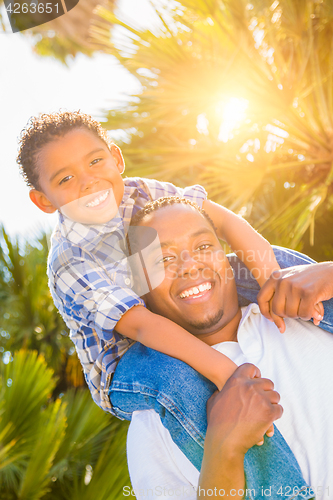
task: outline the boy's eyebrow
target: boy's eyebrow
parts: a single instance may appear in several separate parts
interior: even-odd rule
[[[68,166],[66,166],[60,169],[51,176],[50,181],[51,182],[59,175],[64,171],[70,167]],[[100,152],[104,151],[104,149],[103,148],[99,148],[94,150],[90,152],[81,158],[85,159],[94,154]]]

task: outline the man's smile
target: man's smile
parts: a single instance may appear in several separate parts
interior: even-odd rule
[[[197,284],[193,286],[182,291],[179,295],[180,299],[184,300],[185,299],[194,300],[198,300],[197,299],[205,296],[208,295],[209,290],[213,289],[212,288],[212,283],[210,282],[206,282],[198,284]]]

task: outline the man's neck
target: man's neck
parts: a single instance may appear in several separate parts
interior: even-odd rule
[[[234,317],[229,321],[229,323],[220,329],[218,331],[198,336],[202,341],[209,345],[213,345],[217,344],[221,342],[232,341],[237,342],[237,334],[240,321],[242,316],[241,310],[239,307]]]

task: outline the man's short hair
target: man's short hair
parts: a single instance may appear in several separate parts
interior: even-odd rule
[[[37,166],[38,155],[44,146],[54,140],[62,137],[69,132],[79,128],[84,128],[90,131],[103,141],[110,150],[112,142],[108,136],[106,131],[97,120],[95,120],[89,115],[79,112],[81,111],[65,112],[58,112],[43,114],[30,118],[25,128],[21,131],[19,145],[20,146],[17,158],[17,163],[19,164],[21,173],[28,186],[40,190],[39,179],[39,174]]]
[[[216,228],[212,220],[206,211],[198,206],[196,203],[186,198],[175,196],[170,197],[162,197],[154,201],[150,202],[145,205],[143,209],[139,210],[133,217],[130,224],[132,226],[139,226],[145,217],[154,212],[160,209],[171,205],[178,204],[182,204],[190,206],[194,208],[207,219],[209,223],[212,227],[216,234]]]

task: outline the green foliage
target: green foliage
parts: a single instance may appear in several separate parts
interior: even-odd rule
[[[73,349],[73,345],[69,338],[66,326],[54,305],[48,288],[46,270],[46,264],[48,249],[47,235],[43,234],[33,244],[27,241],[20,243],[18,239],[11,239],[3,228],[0,228],[1,233],[0,239],[0,346],[2,351],[12,352],[22,347],[43,353],[49,366],[53,368],[59,377],[57,391],[65,390],[67,386],[78,386],[83,384],[82,370]]]
[[[125,454],[125,444],[127,425],[102,412],[93,402],[87,390],[68,391],[63,398],[54,400],[49,399],[56,383],[52,370],[48,368],[43,357],[35,352],[21,351],[15,354],[12,362],[0,366],[0,497],[8,500],[13,499],[27,500],[80,499],[112,500],[120,497],[123,486],[129,483]]]
[[[87,389],[74,389],[83,382],[82,370],[63,322],[53,303],[47,284],[46,265],[48,242],[45,233],[33,242],[11,239],[2,227],[0,254],[0,346],[3,357],[0,367],[0,498],[8,500],[81,500],[93,498],[97,500],[116,500],[121,496],[123,486],[130,484],[125,455],[127,424],[119,421],[101,410],[93,401]],[[23,345],[26,349],[15,353]]]
[[[313,246],[315,221],[328,222],[332,216],[333,190],[333,128],[332,124],[333,98],[333,9],[330,2],[282,0],[255,0],[250,3],[244,0],[185,0],[164,2],[151,0],[160,22],[153,30],[141,30],[118,19],[114,13],[104,8],[99,9],[100,20],[93,29],[94,37],[101,50],[112,55],[141,82],[142,91],[133,96],[125,107],[107,112],[104,125],[111,130],[127,130],[127,138],[122,145],[127,165],[127,174],[149,176],[173,181],[181,185],[200,182],[206,187],[210,197],[242,214],[273,243],[300,249],[308,242]],[[247,103],[244,120],[234,120],[232,113],[223,117],[226,107],[232,98]],[[333,233],[327,230],[319,242],[333,255]],[[116,25],[122,29],[122,36],[110,40],[110,28]],[[317,253],[308,248],[314,257]]]

